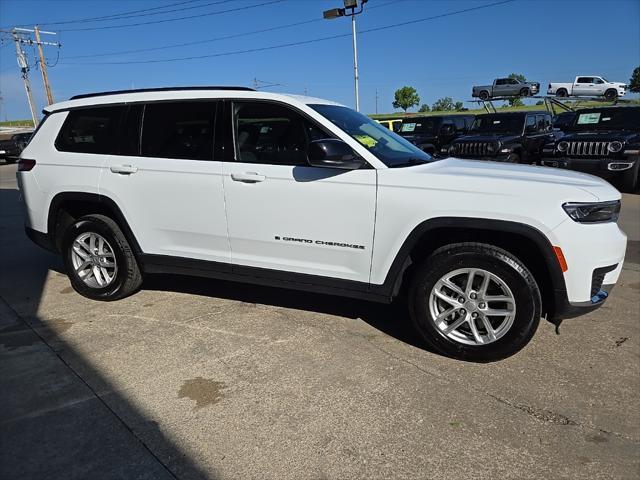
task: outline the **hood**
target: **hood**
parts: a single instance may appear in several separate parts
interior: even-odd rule
[[[404,134],[401,133],[400,135],[407,140],[411,142],[416,141],[424,142],[427,141],[429,142],[437,140],[437,135],[430,133],[426,133],[422,134],[418,133]]]
[[[522,136],[513,134],[505,133],[500,133],[498,134],[483,134],[467,135],[457,139],[452,143],[471,142],[476,142],[499,141],[503,143],[507,143],[515,140],[520,138]]]
[[[563,141],[609,141],[614,140],[627,141],[632,139],[635,137],[640,137],[640,132],[627,131],[621,130],[603,130],[601,131],[566,131],[562,138]]]
[[[606,181],[592,175],[568,170],[537,166],[488,161],[468,160],[453,158],[446,159],[408,168],[388,169],[395,172],[405,172],[403,183],[406,187],[454,190],[471,194],[475,194],[522,199],[527,198],[537,206],[547,201],[551,201],[555,205],[570,201],[577,202],[604,201],[621,199],[620,193]],[[510,202],[509,198],[502,201]]]

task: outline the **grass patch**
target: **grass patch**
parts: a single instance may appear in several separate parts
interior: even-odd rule
[[[12,121],[4,121],[0,122],[0,127],[33,127],[33,121],[31,120],[14,120]]]

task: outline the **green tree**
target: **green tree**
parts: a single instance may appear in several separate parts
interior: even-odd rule
[[[418,111],[421,113],[429,112],[430,110],[430,108],[428,104],[422,104],[419,109]]]
[[[407,86],[405,86],[395,91],[395,99],[392,105],[395,108],[401,108],[406,112],[408,109],[418,105],[420,102],[420,98],[415,88]]]
[[[434,102],[432,106],[432,111],[451,111],[455,109],[455,106],[451,97],[443,97]]]
[[[515,97],[508,100],[509,106],[513,107],[517,107],[525,105],[524,104],[521,99],[522,98],[516,97]],[[507,77],[510,78],[515,79],[521,82],[526,82],[526,78],[525,76],[521,74],[512,73]]]
[[[454,107],[456,111],[463,111],[464,107],[463,102],[458,101],[457,103],[456,101]]]
[[[640,66],[635,68],[632,74],[631,78],[629,82],[629,90],[632,92],[636,93],[640,93]]]

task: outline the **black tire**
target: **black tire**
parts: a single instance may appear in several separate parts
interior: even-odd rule
[[[618,94],[616,90],[614,89],[608,89],[604,94],[605,99],[609,101],[613,101],[617,99],[618,98]]]
[[[489,99],[490,97],[490,95],[488,91],[487,91],[484,90],[479,93],[479,97],[481,100],[485,100],[485,101]]]
[[[416,328],[426,343],[437,352],[450,357],[468,361],[485,362],[498,360],[511,356],[519,351],[530,341],[538,327],[541,313],[541,298],[539,289],[534,278],[527,268],[515,257],[506,251],[491,245],[476,243],[459,243],[445,246],[437,250],[417,267],[413,275],[407,299],[410,315]],[[498,276],[504,281],[511,291],[515,300],[516,314],[511,325],[502,336],[493,342],[482,345],[469,345],[447,337],[437,328],[429,307],[429,299],[433,288],[440,279],[449,273],[462,268],[479,268]]]
[[[527,97],[531,95],[530,89],[528,88],[523,88],[520,92],[520,96]]]
[[[640,157],[635,159],[635,163],[633,167],[623,173],[622,174],[619,183],[619,187],[621,192],[626,193],[635,193],[635,192],[639,185],[640,167]]]
[[[81,218],[67,229],[63,237],[62,248],[63,260],[73,288],[80,294],[93,300],[110,301],[117,300],[130,295],[139,289],[142,283],[142,275],[136,259],[126,238],[115,221],[105,215],[93,214]],[[78,236],[87,232],[96,233],[104,238],[112,249],[117,267],[117,271],[111,283],[104,287],[92,287],[88,285],[80,278],[73,265],[72,256],[73,245]]]
[[[562,88],[561,88],[556,91],[556,96],[559,97],[566,97],[568,96],[568,92],[566,89]]]
[[[510,153],[505,160],[506,163],[520,163],[520,157],[518,153]]]

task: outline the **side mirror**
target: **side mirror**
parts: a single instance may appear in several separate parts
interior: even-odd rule
[[[527,125],[525,128],[525,133],[535,133],[537,130],[535,125]]]
[[[441,135],[446,135],[444,136],[452,135],[455,133],[455,129],[454,125],[450,124],[446,124],[441,127],[440,131]]]
[[[308,152],[308,165],[316,167],[335,168],[339,169],[354,170],[363,166],[365,162],[347,144],[340,140],[328,138],[317,140],[310,142]]]

